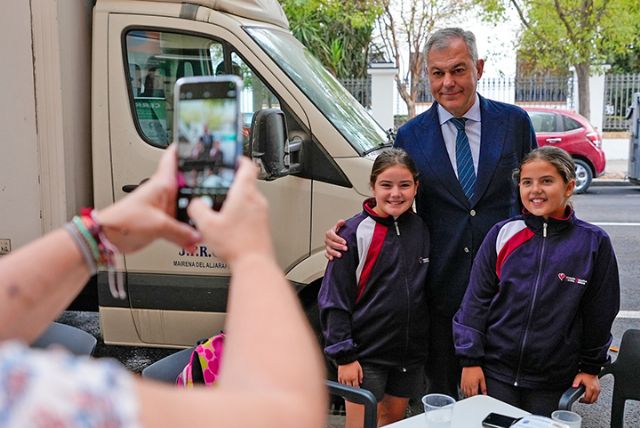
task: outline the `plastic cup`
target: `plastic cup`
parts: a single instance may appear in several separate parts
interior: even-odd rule
[[[551,417],[554,421],[562,423],[566,425],[570,428],[581,428],[582,417],[578,414],[574,412],[570,411],[562,410],[557,410],[552,413]]]
[[[424,407],[426,424],[427,428],[449,428],[451,424],[455,399],[447,395],[441,394],[428,394],[422,397],[422,402]]]

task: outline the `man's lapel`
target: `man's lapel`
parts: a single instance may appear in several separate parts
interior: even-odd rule
[[[481,126],[481,134],[480,155],[478,165],[477,178],[475,190],[471,203],[473,206],[480,199],[485,192],[493,176],[502,152],[507,128],[505,120],[484,98],[480,96]]]
[[[419,147],[423,154],[422,158],[425,159],[427,165],[433,172],[430,176],[435,177],[438,183],[426,183],[427,186],[440,186],[449,191],[451,195],[464,204],[468,206],[469,202],[464,193],[455,173],[452,166],[444,141],[439,121],[437,110],[437,102],[433,104],[423,117],[419,127],[416,127],[416,133],[415,137]]]

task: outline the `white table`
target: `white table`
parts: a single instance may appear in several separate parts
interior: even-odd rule
[[[454,411],[451,428],[482,428],[482,421],[489,413],[493,412],[515,417],[522,417],[530,414],[523,410],[491,397],[483,395],[477,395],[472,397],[456,402],[454,406]],[[384,427],[393,428],[427,428],[424,414],[420,414],[386,426]]]

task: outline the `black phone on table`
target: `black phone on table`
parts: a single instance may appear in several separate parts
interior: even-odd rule
[[[174,94],[174,140],[177,144],[178,172],[178,192],[176,200],[177,219],[184,222],[190,222],[186,211],[191,199],[199,197],[214,210],[220,209],[235,176],[238,158],[242,153],[242,127],[240,111],[240,103],[243,84],[241,79],[233,75],[203,76],[181,78],[176,82]]]
[[[517,418],[504,415],[497,413],[490,413],[482,422],[482,426],[488,428],[507,428],[511,426],[522,418]]]

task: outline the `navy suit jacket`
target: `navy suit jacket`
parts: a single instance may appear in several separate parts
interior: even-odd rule
[[[427,281],[431,313],[449,317],[453,317],[461,302],[469,280],[472,262],[479,247],[491,226],[518,213],[520,204],[517,188],[512,178],[513,170],[518,167],[523,157],[537,146],[532,124],[526,112],[517,106],[480,98],[481,124],[481,140],[475,192],[471,201],[466,198],[451,164],[445,145],[439,121],[436,103],[428,110],[408,122],[398,130],[395,146],[406,150],[415,162],[420,174],[420,183],[416,200],[417,212],[426,223],[431,237],[430,263]]]

